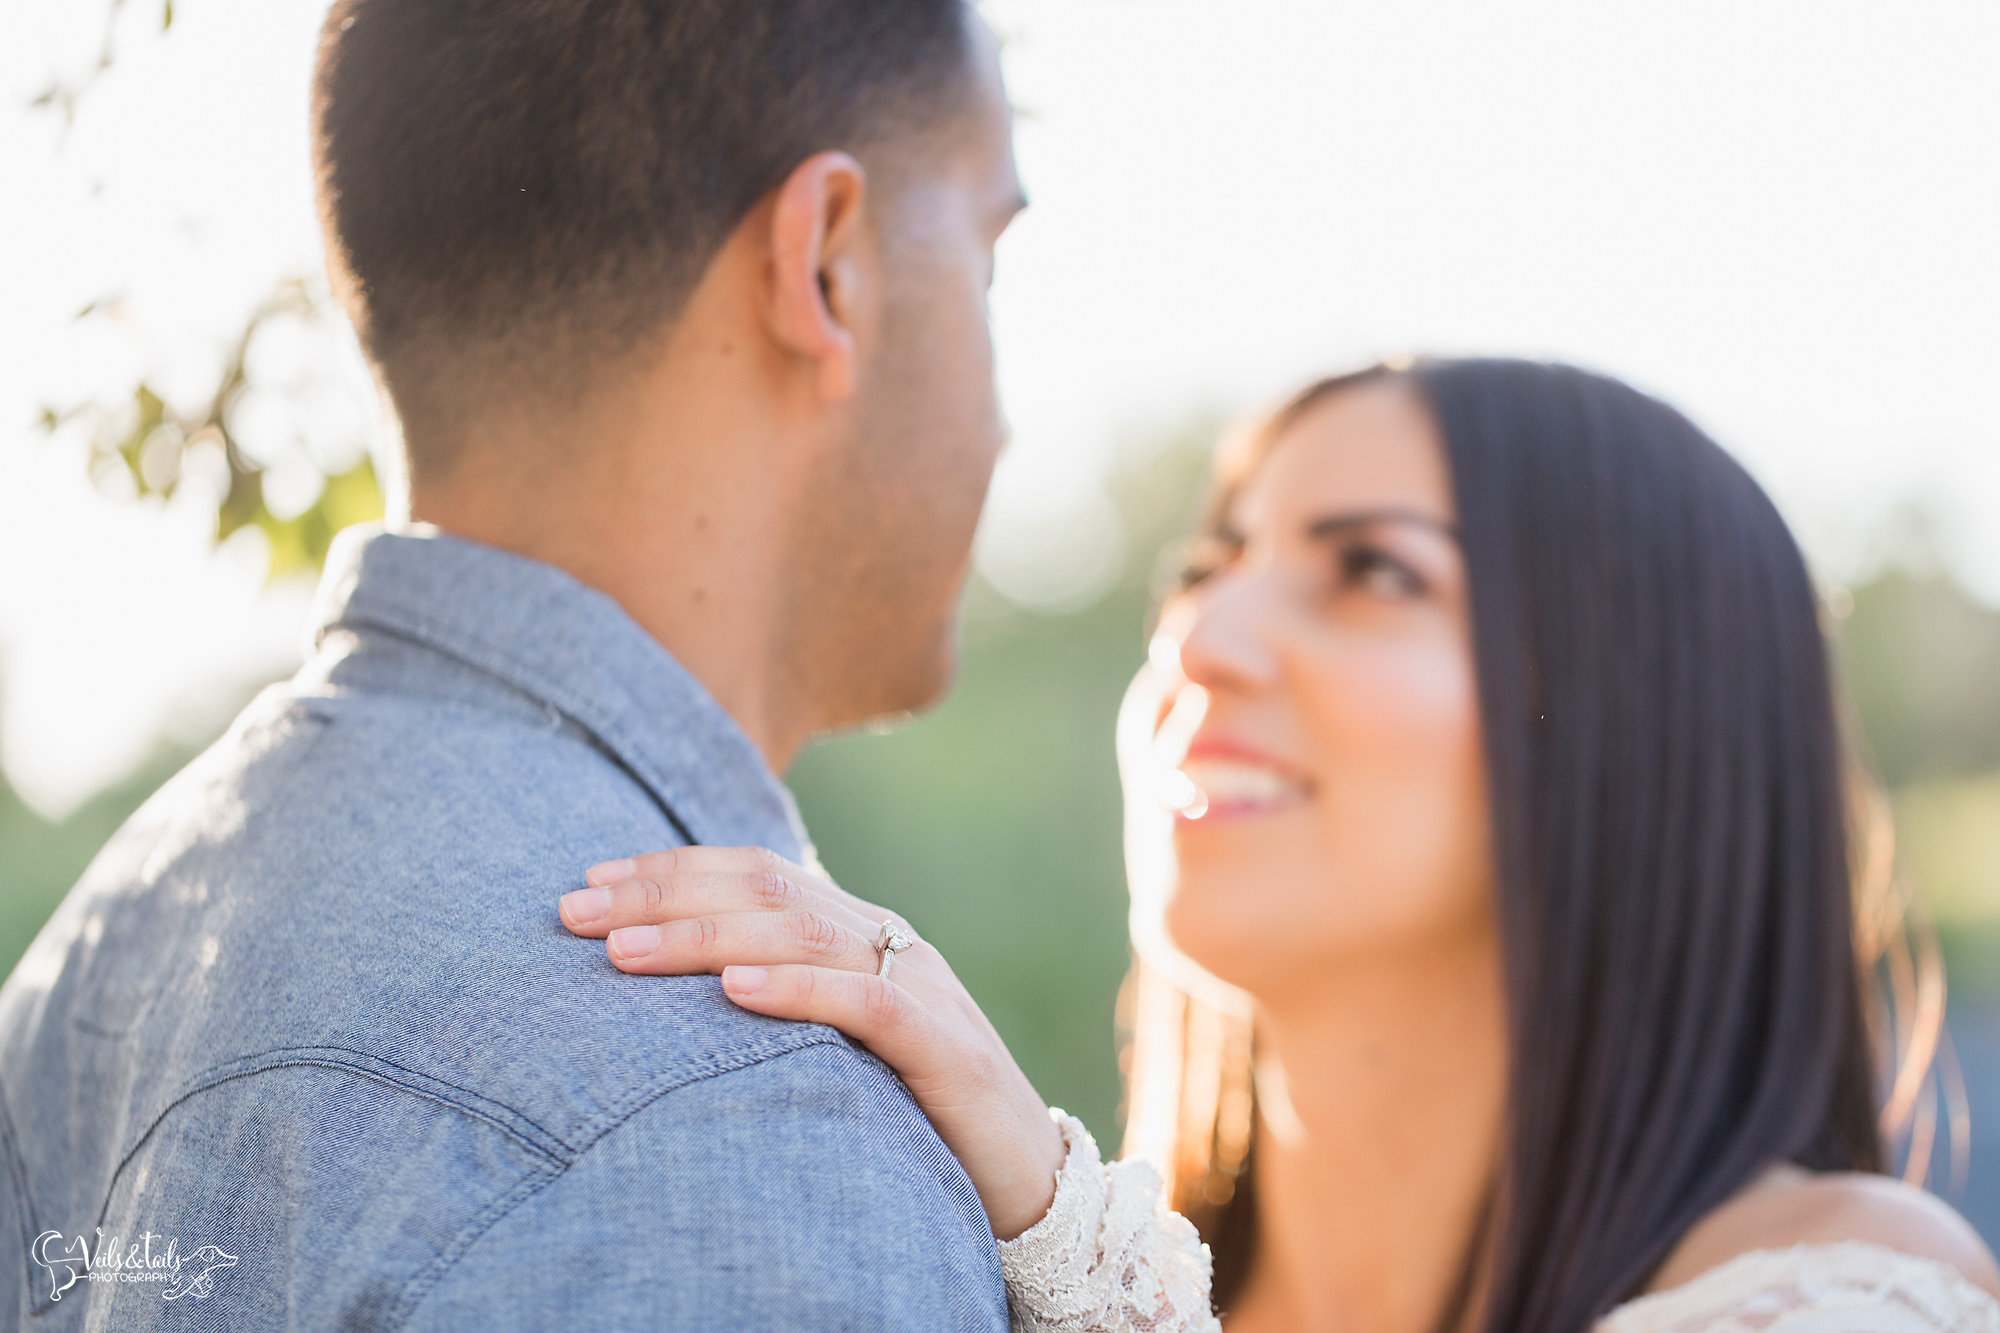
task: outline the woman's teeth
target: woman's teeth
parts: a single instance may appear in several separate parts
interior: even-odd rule
[[[1252,807],[1276,805],[1305,794],[1305,786],[1301,781],[1266,765],[1211,758],[1186,761],[1180,770],[1191,786],[1203,796],[1208,806]]]
[[[1158,794],[1162,806],[1187,818],[1198,819],[1208,810],[1208,799],[1181,770],[1172,768],[1161,771]]]

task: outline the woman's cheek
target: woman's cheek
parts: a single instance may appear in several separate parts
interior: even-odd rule
[[[1486,833],[1484,773],[1476,701],[1468,663],[1441,643],[1429,651],[1386,654],[1371,663],[1352,662],[1338,685],[1327,672],[1310,716],[1316,764],[1322,776],[1315,807],[1322,843],[1316,858],[1340,901],[1328,904],[1350,933],[1385,942],[1461,922],[1468,910],[1483,910]]]

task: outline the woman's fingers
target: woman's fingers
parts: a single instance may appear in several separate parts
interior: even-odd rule
[[[776,874],[696,871],[673,874],[644,875],[603,886],[593,886],[563,894],[558,905],[562,921],[574,934],[599,939],[621,927],[665,922],[715,914],[748,912],[787,913],[815,910],[850,915],[831,900]]]
[[[590,866],[584,875],[588,886],[606,886],[623,880],[645,877],[673,877],[703,873],[736,874],[773,874],[799,884],[833,890],[831,882],[767,849],[756,846],[716,847],[693,845]]]
[[[628,926],[612,930],[607,937],[607,957],[623,972],[648,975],[715,973],[732,964],[801,964],[874,974],[880,962],[872,940],[832,917],[813,911],[786,913],[739,912]]]
[[[734,912],[787,913],[812,910],[831,915],[856,928],[875,929],[887,913],[844,892],[829,881],[760,847],[687,847],[594,866],[586,874],[587,887],[562,895],[558,909],[565,926],[578,935],[597,939],[620,927]]]
[[[724,991],[737,1005],[768,1016],[827,1024],[859,1040],[909,1082],[921,1082],[931,1074],[935,1021],[923,1004],[898,985],[869,973],[797,964],[778,965],[730,965],[721,972]]]

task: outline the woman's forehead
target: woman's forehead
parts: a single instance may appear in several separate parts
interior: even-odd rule
[[[1456,518],[1446,456],[1432,419],[1413,389],[1391,380],[1344,389],[1310,408],[1284,428],[1232,504],[1231,522],[1242,532],[1272,526],[1288,528],[1300,522],[1343,512],[1401,510],[1431,515],[1447,525]]]

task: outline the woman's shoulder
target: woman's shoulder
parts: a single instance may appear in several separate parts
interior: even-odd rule
[[[1616,1309],[1597,1326],[1595,1333],[1884,1333],[2000,1333],[2000,1303],[1949,1264],[1876,1243],[1850,1240],[1744,1252],[1678,1286],[1652,1292]]]
[[[1940,1199],[1888,1177],[1857,1173],[1814,1173],[1783,1165],[1769,1170],[1689,1231],[1656,1274],[1646,1294],[1613,1312],[1601,1326],[1601,1333],[1727,1333],[1731,1330],[1801,1327],[1847,1328],[1824,1320],[1837,1312],[1860,1315],[1874,1329],[1885,1314],[1893,1314],[1895,1329],[2000,1333],[2000,1274],[1989,1251],[1968,1223]]]
[[[1972,1227],[1942,1200],[1922,1190],[1884,1176],[1862,1173],[1814,1173],[1783,1165],[1772,1169],[1688,1231],[1648,1288],[1656,1292],[1680,1286],[1745,1254],[1849,1243],[1879,1247],[1913,1259],[1944,1265],[1991,1295],[2000,1298],[2000,1267]]]

